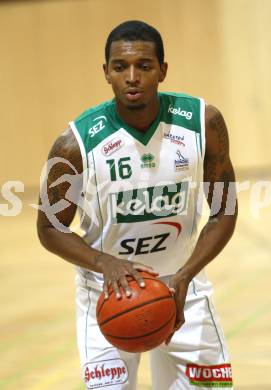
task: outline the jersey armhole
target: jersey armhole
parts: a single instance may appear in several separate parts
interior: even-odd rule
[[[83,192],[85,193],[86,188],[87,184],[88,176],[88,163],[86,151],[81,137],[73,121],[69,122],[69,125],[72,130],[75,137],[77,141],[79,146],[82,159],[83,171]]]

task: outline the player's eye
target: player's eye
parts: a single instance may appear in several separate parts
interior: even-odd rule
[[[124,66],[121,64],[115,64],[114,66],[114,70],[117,72],[122,72],[120,71],[124,70]]]
[[[140,68],[145,71],[147,71],[151,69],[150,65],[145,63],[144,63],[140,65]]]

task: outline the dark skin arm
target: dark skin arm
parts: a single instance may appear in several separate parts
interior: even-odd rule
[[[234,231],[237,215],[237,207],[235,187],[235,175],[229,155],[229,143],[228,134],[225,122],[222,115],[215,107],[208,105],[205,110],[206,114],[206,149],[204,163],[204,182],[210,183],[209,191],[206,196],[210,209],[210,216],[208,221],[200,233],[196,246],[191,256],[187,262],[172,278],[170,282],[170,286],[174,292],[177,308],[177,317],[175,326],[175,330],[179,329],[185,321],[184,314],[184,307],[189,283],[201,270],[219,254],[230,239]],[[216,196],[214,189],[215,182],[219,182],[224,184],[223,188],[222,201],[220,196]],[[233,204],[232,210],[229,213],[229,204]],[[167,340],[168,343],[173,334]]]
[[[62,158],[71,164],[60,162],[54,163],[47,175],[47,178],[43,184],[40,195],[40,205],[44,205],[41,200],[44,194],[48,193],[49,204],[45,210],[38,210],[37,229],[40,241],[45,248],[64,259],[74,264],[96,272],[102,273],[104,277],[104,292],[107,297],[110,284],[114,290],[117,297],[121,297],[119,286],[122,286],[127,296],[131,296],[131,292],[126,277],[128,275],[132,276],[142,288],[146,285],[138,270],[146,271],[154,275],[158,275],[151,268],[139,263],[133,263],[127,260],[123,260],[89,247],[81,237],[69,229],[75,215],[77,208],[77,202],[69,202],[66,208],[55,214],[59,222],[67,228],[65,232],[60,230],[50,221],[49,214],[52,213],[50,205],[55,205],[59,202],[65,200],[65,196],[70,186],[67,181],[55,185],[54,182],[65,175],[71,175],[70,177],[76,180],[76,185],[72,188],[75,199],[79,199],[82,189],[82,160],[79,147],[71,129],[67,129],[56,141],[49,154],[48,161],[54,158]]]

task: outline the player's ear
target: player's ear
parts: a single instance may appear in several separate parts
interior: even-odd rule
[[[108,64],[103,64],[103,68],[105,76],[106,79],[109,84],[111,84],[111,82],[108,72]]]
[[[160,67],[160,73],[159,82],[163,82],[166,76],[168,67],[168,63],[164,62],[163,62]]]

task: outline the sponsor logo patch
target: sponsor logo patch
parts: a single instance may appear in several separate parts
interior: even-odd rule
[[[139,255],[158,252],[167,250],[168,245],[171,234],[170,232],[163,232],[163,233],[152,236],[132,238],[131,237],[123,239],[120,243],[121,251],[120,249],[119,254],[123,254],[127,255],[130,254]],[[182,228],[181,224],[177,222],[169,221],[161,221],[157,222],[153,222],[152,225],[163,225],[169,227],[176,228],[177,238],[178,238],[181,232]]]
[[[188,201],[189,184],[188,180],[183,182],[159,186],[143,188],[137,188],[121,192],[109,194],[109,201],[111,217],[113,223],[125,223],[138,222],[158,219],[176,215],[183,215],[186,213]]]
[[[176,172],[186,170],[190,169],[189,168],[189,159],[184,157],[179,149],[178,151],[177,149],[176,153],[178,157],[178,158],[174,160],[175,173]]]
[[[108,360],[100,361],[86,364],[84,371],[84,380],[86,384],[87,389],[95,389],[107,386],[110,386],[120,384],[124,384],[128,379],[128,371],[124,361],[120,359],[112,359]]]
[[[154,158],[154,156],[150,153],[146,154],[143,154],[140,159],[141,159],[142,162],[141,167],[142,168],[151,168],[155,167],[155,163],[153,162]]]
[[[217,388],[223,388],[232,387],[232,372],[231,365],[227,364],[207,366],[192,364],[187,364],[185,373],[189,380],[192,385],[200,387]]]
[[[168,246],[162,245],[167,239],[170,235],[170,233],[164,233],[154,236],[143,237],[137,238],[133,238],[125,239],[121,241],[120,245],[122,249],[118,254],[124,254],[126,255],[134,253],[136,255],[140,255],[149,253],[153,253],[166,250]]]
[[[91,138],[92,138],[102,130],[105,128],[105,121],[107,121],[107,118],[104,116],[99,116],[92,121],[96,123],[90,128],[88,132]]]
[[[163,137],[168,140],[170,140],[170,142],[179,146],[183,146],[184,147],[185,145],[184,140],[184,136],[180,136],[172,134],[173,133],[167,132],[169,133],[164,133]]]
[[[186,111],[181,109],[180,107],[176,108],[175,108],[170,105],[168,109],[168,112],[173,113],[171,114],[178,115],[184,117],[188,120],[192,120],[191,119],[193,115],[194,114],[190,111]]]
[[[120,149],[124,144],[124,142],[122,139],[118,138],[113,138],[113,139],[102,147],[102,152],[104,156],[108,156],[112,154],[116,151]]]

